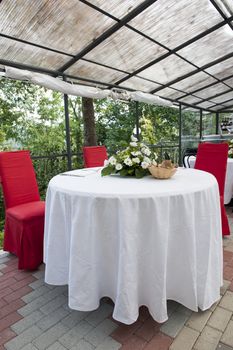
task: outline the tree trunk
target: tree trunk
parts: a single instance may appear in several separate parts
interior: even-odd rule
[[[82,108],[84,127],[84,145],[87,146],[93,146],[97,145],[97,141],[95,123],[94,108],[93,99],[84,97],[82,97]]]

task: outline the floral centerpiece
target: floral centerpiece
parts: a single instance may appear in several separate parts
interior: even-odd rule
[[[144,144],[138,141],[138,139],[131,135],[131,141],[129,145],[126,149],[117,152],[116,155],[112,156],[104,162],[104,167],[101,172],[102,176],[119,173],[122,176],[134,176],[137,178],[141,178],[144,176],[149,174],[149,169],[148,171],[149,166],[158,164],[156,162],[157,157],[156,153],[151,152],[151,150]]]
[[[228,143],[229,146],[228,155],[229,158],[233,158],[233,140],[230,140]]]

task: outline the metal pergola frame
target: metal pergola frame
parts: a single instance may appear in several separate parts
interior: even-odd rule
[[[196,109],[200,111],[200,139],[202,135],[202,118],[203,110],[212,113],[216,113],[216,133],[218,130],[219,113],[231,113],[233,106],[233,98],[217,102],[211,100],[233,91],[233,87],[226,82],[229,79],[233,78],[233,74],[224,77],[220,79],[206,70],[233,57],[233,52],[227,54],[220,57],[201,66],[198,66],[181,55],[179,51],[212,33],[226,25],[233,31],[233,15],[227,17],[216,2],[216,0],[209,0],[223,20],[176,47],[171,49],[165,45],[132,26],[129,22],[159,0],[145,0],[120,19],[111,14],[87,0],[78,0],[80,2],[117,22],[102,33],[80,51],[75,54],[71,54],[67,52],[26,40],[1,32],[0,37],[4,38],[8,40],[18,42],[55,53],[67,56],[67,61],[57,70],[43,68],[39,66],[30,65],[15,61],[0,58],[0,64],[4,66],[9,66],[13,67],[50,75],[54,77],[60,77],[67,81],[71,80],[77,83],[83,82],[83,84],[105,88],[115,88],[125,90],[134,90],[120,85],[120,84],[133,77],[137,77],[143,81],[149,81],[160,86],[150,91],[151,94],[155,94],[172,102],[179,107],[181,120],[182,105],[188,107]],[[167,51],[167,52],[131,72],[115,68],[105,64],[88,59],[84,56],[95,48],[109,38],[123,27],[125,27],[143,37]],[[139,75],[142,71],[167,58],[172,54],[195,68],[192,71],[175,78],[164,84],[155,80],[147,79]],[[102,67],[126,74],[127,75],[111,84],[103,80],[95,80],[66,73],[65,71],[80,60],[95,64]],[[200,72],[204,73],[215,81],[199,88],[194,89],[188,92],[171,86]],[[71,151],[69,133],[68,96],[64,95],[67,152],[68,162],[68,167],[71,168]],[[201,97],[195,94],[220,83],[225,85],[227,89],[223,92],[217,93],[206,98]],[[183,94],[180,97],[172,99],[159,94],[164,88],[167,88]],[[186,103],[183,99],[190,96],[200,99],[199,101],[192,104]],[[138,104],[136,104],[136,119],[137,131],[139,127],[139,121]],[[202,108],[201,104],[210,102],[210,107]],[[227,106],[223,105],[227,102]]]

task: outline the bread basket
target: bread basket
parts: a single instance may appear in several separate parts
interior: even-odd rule
[[[160,165],[156,166],[155,165],[151,165],[148,169],[153,177],[155,178],[162,179],[168,179],[172,177],[176,172],[177,168],[173,167],[167,168]]]

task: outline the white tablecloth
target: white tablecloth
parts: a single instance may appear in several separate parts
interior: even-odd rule
[[[45,243],[44,247],[46,268],[45,273],[45,281],[50,284],[59,285],[69,284],[69,306],[73,309],[88,311],[98,308],[100,298],[108,295],[115,303],[113,318],[129,325],[138,319],[138,308],[142,305],[147,306],[153,318],[159,322],[167,321],[167,299],[172,299],[195,311],[208,309],[220,296],[219,291],[222,281],[222,242],[218,186],[216,180],[211,174],[191,169],[179,169],[172,179],[166,180],[157,180],[149,176],[141,179],[112,176],[101,177],[99,173],[90,173],[85,177],[57,176],[50,181],[47,193],[46,204]],[[75,170],[72,174],[81,174]]]
[[[225,183],[224,198],[224,204],[229,204],[233,196],[233,159],[229,158],[228,157],[227,163],[227,167]],[[194,168],[196,158],[192,156],[189,160],[190,166],[192,168]]]

